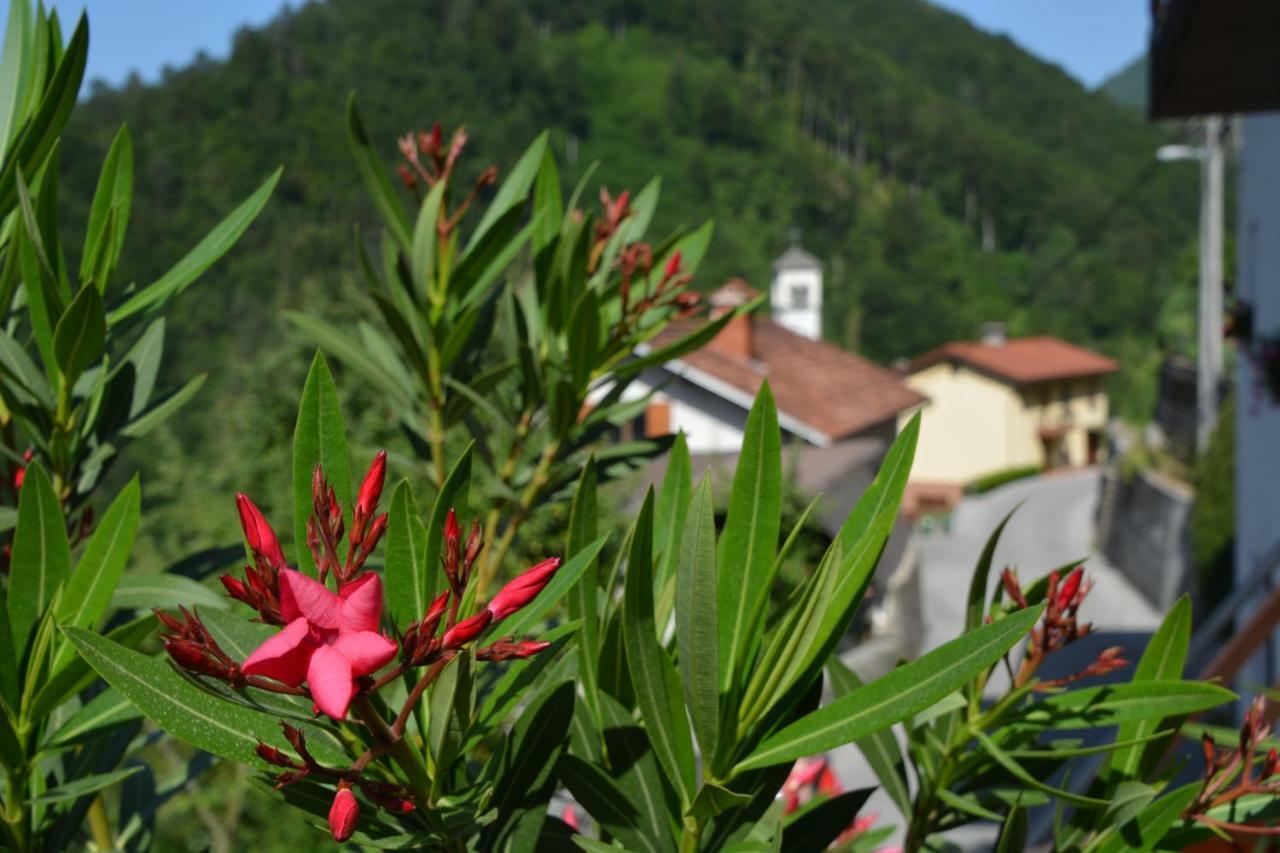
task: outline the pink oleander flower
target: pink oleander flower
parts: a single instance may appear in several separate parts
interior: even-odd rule
[[[280,610],[286,626],[258,647],[243,663],[244,674],[265,676],[295,688],[305,680],[318,710],[338,720],[344,719],[356,689],[355,679],[374,673],[396,656],[398,645],[378,632],[383,604],[382,584],[378,576],[370,573],[342,586],[336,595],[319,582],[296,571],[280,571],[281,591]]]

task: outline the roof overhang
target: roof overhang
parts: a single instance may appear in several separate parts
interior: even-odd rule
[[[1149,64],[1149,115],[1154,119],[1200,115],[1280,110],[1280,4],[1274,0],[1152,0],[1153,22]]]

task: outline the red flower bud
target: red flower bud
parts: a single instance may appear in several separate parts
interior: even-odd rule
[[[445,649],[457,649],[476,639],[490,624],[493,619],[490,610],[483,610],[473,616],[456,624],[446,632],[441,641]]]
[[[331,834],[334,840],[341,842],[348,840],[354,832],[359,815],[359,804],[354,794],[343,782],[337,792],[328,815],[328,822]]]
[[[488,604],[486,609],[492,614],[494,623],[498,622],[524,607],[534,599],[549,582],[561,564],[560,558],[548,558],[506,584]]]
[[[1071,573],[1058,591],[1054,604],[1057,610],[1065,610],[1071,603],[1080,587],[1084,572],[1083,567],[1077,567]]]
[[[14,474],[13,485],[15,490],[20,490],[22,487],[24,482],[26,469],[25,466],[20,466]]]
[[[670,257],[667,262],[664,272],[664,280],[673,278],[679,271],[681,263],[682,253],[677,249]]]
[[[384,449],[375,456],[358,492],[355,511],[366,518],[373,515],[381,496],[385,480],[386,462],[387,453]]]
[[[268,763],[276,766],[294,768],[297,766],[290,758],[277,748],[263,742],[259,741],[256,747],[256,752],[258,756]]]
[[[477,659],[495,662],[518,658],[526,658],[531,657],[550,647],[551,643],[540,641],[526,641],[512,642],[508,639],[493,644],[477,651]]]
[[[189,640],[177,638],[171,638],[164,642],[165,650],[176,663],[183,668],[196,673],[214,676],[221,676],[225,674],[226,668],[218,662],[211,660],[205,650],[199,645]]]
[[[236,578],[230,575],[221,575],[219,579],[222,583],[228,595],[237,600],[248,603],[248,598],[249,594],[243,582]]]
[[[243,492],[236,495],[236,501],[242,528],[248,544],[255,555],[264,558],[271,567],[277,569],[287,568],[287,563],[275,532],[255,504]]]
[[[433,637],[437,630],[439,622],[447,607],[450,595],[447,589],[431,602],[424,616],[419,624],[421,633],[429,637]]]

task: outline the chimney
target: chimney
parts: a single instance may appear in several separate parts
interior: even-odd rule
[[[739,360],[751,360],[753,351],[752,340],[752,322],[750,314],[742,314],[733,318],[706,346],[710,350]],[[742,279],[732,279],[710,295],[711,318],[715,319],[744,305],[757,295]]]
[[[1001,322],[988,322],[981,325],[980,334],[981,343],[988,346],[998,347],[1003,346],[1006,342],[1005,324]]]

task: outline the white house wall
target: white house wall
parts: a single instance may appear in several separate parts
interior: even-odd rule
[[[1263,393],[1258,393],[1256,373],[1248,358],[1238,358],[1237,365],[1236,531],[1235,582],[1258,590],[1257,603],[1280,575],[1280,567],[1272,562],[1280,551],[1280,408]],[[1280,113],[1252,115],[1244,119],[1244,149],[1239,174],[1239,209],[1237,242],[1239,266],[1238,285],[1241,298],[1253,305],[1255,337],[1280,334]],[[1241,676],[1243,682],[1271,684],[1277,674],[1261,654]],[[1272,661],[1280,653],[1273,635]],[[1270,581],[1261,577],[1269,571]]]

